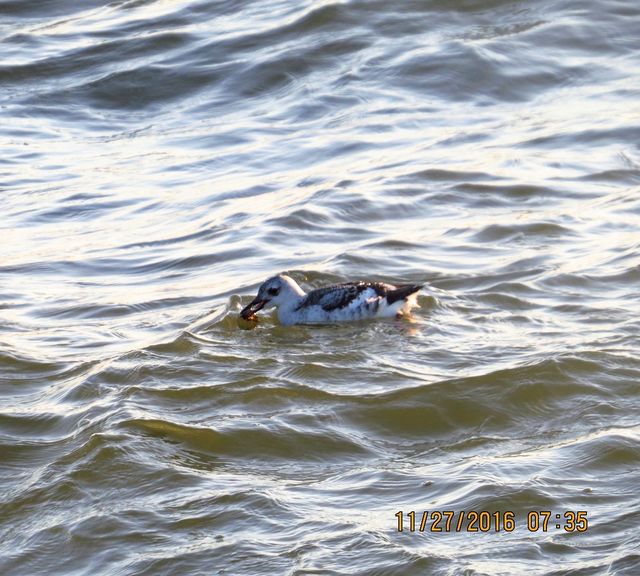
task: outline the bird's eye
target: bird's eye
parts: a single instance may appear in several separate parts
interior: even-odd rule
[[[277,296],[279,292],[279,288],[274,287],[267,289],[268,294],[272,296]]]

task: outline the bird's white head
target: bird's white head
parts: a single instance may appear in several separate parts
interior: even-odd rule
[[[260,286],[257,295],[241,312],[241,316],[245,319],[252,317],[258,310],[274,307],[282,307],[296,304],[305,293],[295,281],[290,277],[283,274],[279,274],[268,279]]]

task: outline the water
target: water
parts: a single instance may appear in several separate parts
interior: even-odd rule
[[[622,575],[640,574],[639,440],[640,118],[639,6],[624,1],[280,2],[145,1],[33,3],[11,0],[0,3],[0,185],[2,189],[0,300],[0,574],[103,574]],[[253,331],[238,324],[238,312],[267,276],[286,270],[308,289],[348,278],[427,283],[412,320],[284,329],[267,314]],[[470,532],[465,512],[513,513],[514,529]],[[423,512],[454,511],[450,529],[435,533],[431,516],[420,530]],[[530,511],[551,511],[546,532],[531,523]],[[577,512],[586,511],[587,531],[563,528]]]

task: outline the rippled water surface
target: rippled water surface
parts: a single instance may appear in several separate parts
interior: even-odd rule
[[[26,2],[0,1],[0,188],[2,192],[0,284],[0,573],[4,575],[211,575],[630,575],[640,574],[640,319],[640,4],[626,0],[336,2],[168,0]],[[283,327],[267,313],[253,330],[238,322],[238,312],[266,277],[285,270],[307,289],[354,278],[426,284],[412,319],[306,327]],[[469,511],[486,511],[502,521],[512,512],[515,527],[472,532]],[[450,529],[435,533],[432,511],[454,511]],[[530,511],[551,511],[546,531],[531,524]],[[586,532],[566,525],[578,511],[586,512]]]

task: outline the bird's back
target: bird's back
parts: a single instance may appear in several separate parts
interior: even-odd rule
[[[375,296],[383,297],[396,287],[379,282],[369,282],[359,281],[336,284],[310,291],[300,304],[299,308],[309,307],[316,305],[328,312],[346,307],[361,297],[371,298]]]
[[[319,323],[365,319],[369,318],[397,316],[409,311],[410,307],[414,304],[412,296],[423,286],[419,285],[407,285],[395,286],[379,282],[366,282],[361,281],[337,284],[313,290],[307,294],[293,310],[279,312],[281,322],[286,324],[305,323]]]

